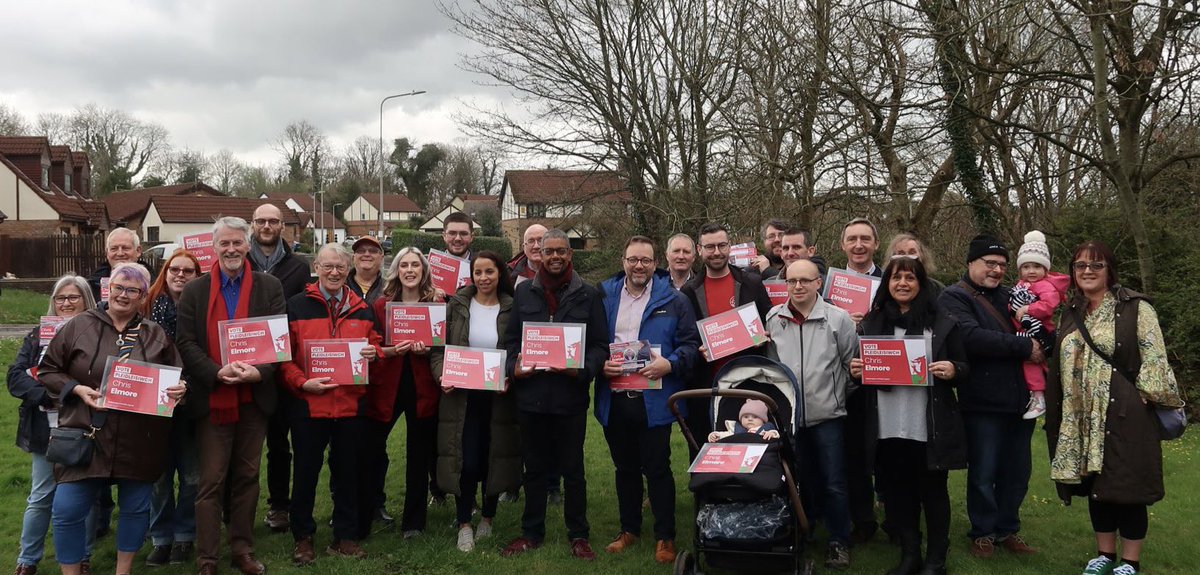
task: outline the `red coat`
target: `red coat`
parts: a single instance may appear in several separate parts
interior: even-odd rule
[[[309,378],[304,367],[309,362],[303,342],[313,340],[366,338],[380,356],[382,339],[375,329],[374,315],[363,299],[347,288],[343,290],[349,299],[336,313],[330,309],[317,284],[308,284],[303,292],[288,299],[287,304],[293,360],[280,365],[281,379],[284,388],[303,401],[294,403],[292,416],[327,419],[368,415],[367,402],[370,395],[368,388],[375,388],[378,383],[372,376],[368,386],[344,385],[321,394],[315,394],[304,391],[300,388]]]
[[[418,418],[436,417],[441,391],[432,374],[428,354],[422,356],[409,353],[391,358],[380,359],[372,364],[370,378],[373,384],[368,391],[368,417],[380,421],[387,422],[391,420],[405,362],[411,362],[417,402],[416,413]],[[389,301],[382,297],[376,300],[373,305],[375,317],[379,318],[380,330],[385,329],[382,324],[386,315],[386,306]]]

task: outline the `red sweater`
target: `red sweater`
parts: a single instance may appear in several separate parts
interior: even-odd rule
[[[369,404],[367,416],[376,420],[386,422],[391,420],[405,362],[411,362],[417,400],[416,413],[418,418],[436,417],[441,391],[434,378],[430,366],[428,353],[424,356],[408,353],[397,357],[381,359],[372,364],[370,376],[372,384],[368,392]],[[382,297],[376,300],[373,305],[375,318],[386,318],[386,307],[388,300]],[[384,330],[381,319],[379,329]]]

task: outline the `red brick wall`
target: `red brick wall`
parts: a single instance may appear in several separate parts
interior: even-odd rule
[[[56,235],[64,228],[70,229],[69,234],[79,234],[78,225],[73,223],[65,223],[58,220],[7,220],[0,224],[0,235],[8,235],[16,237],[42,237]]]

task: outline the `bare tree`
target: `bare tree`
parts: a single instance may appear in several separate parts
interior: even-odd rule
[[[15,109],[4,103],[0,103],[0,136],[7,136],[30,135],[30,128],[28,123],[24,117]]]
[[[282,174],[284,180],[293,184],[303,184],[308,191],[322,190],[323,180],[323,163],[330,160],[330,146],[326,137],[321,131],[306,120],[301,120],[288,125],[273,146],[281,154],[284,166]]]
[[[220,191],[226,194],[232,194],[241,173],[245,168],[241,161],[228,149],[223,148],[214,155],[209,158],[209,172],[213,180],[212,184]]]
[[[94,104],[89,104],[73,112],[68,119],[68,144],[88,152],[93,172],[93,188],[98,195],[105,195],[117,189],[128,188],[151,165],[169,151],[168,131],[159,124],[136,119],[124,111],[104,108]]]

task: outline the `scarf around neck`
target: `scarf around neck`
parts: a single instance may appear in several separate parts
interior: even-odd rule
[[[559,302],[559,291],[569,284],[574,274],[572,262],[568,262],[562,274],[558,276],[552,276],[544,272],[546,267],[542,266],[536,274],[535,279],[543,288],[550,315],[556,314]]]
[[[207,347],[210,359],[223,366],[218,322],[230,319],[244,319],[249,317],[249,299],[253,284],[253,277],[248,264],[243,265],[237,303],[233,317],[229,317],[221,289],[222,273],[219,260],[210,269],[210,288],[207,319]],[[217,383],[210,395],[209,406],[212,422],[219,425],[234,424],[239,421],[239,405],[253,400],[252,391],[249,385],[242,384],[232,385]]]

